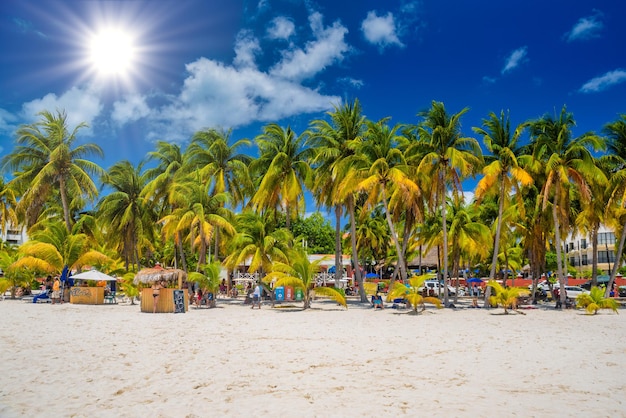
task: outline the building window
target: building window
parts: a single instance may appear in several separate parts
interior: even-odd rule
[[[615,256],[613,251],[598,251],[598,261],[599,263],[603,263],[614,262],[615,260]]]
[[[605,232],[603,233],[599,233],[598,236],[598,244],[601,245],[614,245],[615,243],[615,237],[613,232]]]
[[[588,258],[587,254],[583,254],[582,257],[582,265],[588,265]]]
[[[580,248],[582,249],[586,249],[587,247],[587,240],[585,239],[581,239],[580,244]]]

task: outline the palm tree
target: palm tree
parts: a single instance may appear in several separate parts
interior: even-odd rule
[[[360,152],[349,160],[357,168],[346,175],[346,183],[356,183],[356,190],[364,191],[368,197],[364,205],[371,208],[381,202],[385,210],[385,214],[391,237],[396,249],[401,280],[406,280],[408,276],[405,258],[391,215],[389,204],[389,196],[393,194],[407,196],[419,196],[421,192],[418,186],[409,175],[409,169],[401,149],[406,138],[397,133],[403,126],[397,125],[390,128],[386,123],[388,119],[383,119],[376,123],[367,121],[366,140],[360,142],[359,148]],[[358,143],[354,141],[353,146]]]
[[[142,191],[142,196],[153,201],[153,203],[157,209],[159,219],[171,213],[175,208],[171,201],[173,185],[177,182],[181,172],[185,171],[184,158],[179,145],[170,143],[163,141],[158,141],[156,151],[152,151],[148,153],[148,161],[157,161],[157,166],[146,170],[145,175],[150,181],[147,183]],[[174,233],[174,248],[173,257],[175,266],[177,265],[179,256],[183,270],[187,271],[187,263],[183,246],[181,232]]]
[[[541,192],[543,199],[543,207],[544,211],[552,196],[552,216],[554,224],[554,245],[557,257],[557,272],[561,288],[565,287],[565,277],[563,272],[561,234],[561,219],[567,220],[570,187],[576,186],[583,202],[587,202],[591,198],[587,178],[603,179],[604,175],[596,165],[593,157],[589,148],[598,149],[602,148],[603,143],[600,138],[590,133],[574,138],[571,131],[575,123],[573,116],[564,106],[557,117],[546,115],[540,119],[529,123],[535,160],[544,162],[546,181]],[[560,295],[563,305],[565,302],[565,291]]]
[[[8,247],[0,250],[0,268],[4,274],[4,278],[0,280],[8,287],[4,288],[0,287],[0,296],[3,296],[6,291],[10,286],[11,290],[11,298],[15,299],[17,287],[30,287],[30,282],[34,276],[32,271],[27,267],[18,267],[14,265],[23,255],[18,252],[16,248],[12,247]]]
[[[252,189],[251,181],[248,171],[248,166],[252,160],[250,156],[237,152],[240,148],[251,145],[251,141],[247,139],[242,139],[230,144],[231,140],[232,130],[225,131],[214,129],[209,129],[195,133],[186,153],[188,170],[199,170],[199,175],[202,181],[213,181],[212,194],[229,192],[234,206],[244,203],[245,196],[249,194]]]
[[[432,195],[434,201],[441,209],[443,236],[443,279],[448,284],[448,241],[446,210],[446,198],[448,187],[452,189],[453,197],[457,199],[461,181],[465,178],[476,173],[482,166],[482,153],[478,142],[473,138],[461,136],[460,118],[469,110],[465,108],[458,113],[450,115],[447,113],[443,103],[433,101],[430,109],[417,114],[425,119],[418,126],[419,141],[411,145],[407,153],[417,165],[420,172],[432,179],[434,185]],[[448,307],[448,288],[444,285],[444,304]]]
[[[604,294],[604,290],[601,288],[593,286],[591,289],[589,294],[584,293],[577,296],[576,301],[577,307],[585,308],[589,314],[597,314],[598,310],[603,309],[610,309],[617,313],[618,313],[618,305],[615,299],[609,297]]]
[[[285,129],[277,124],[269,124],[263,128],[263,133],[255,139],[260,149],[260,157],[251,163],[251,170],[255,173],[260,174],[260,183],[251,201],[254,209],[260,212],[264,212],[272,208],[275,212],[284,207],[286,215],[287,229],[291,228],[290,223],[304,207],[304,184],[310,180],[310,167],[308,162],[312,153],[311,148],[305,148],[306,134],[298,136],[289,126]]]
[[[457,274],[460,268],[460,261],[462,256],[466,256],[468,259],[478,255],[481,259],[487,256],[491,245],[491,234],[489,228],[484,224],[478,221],[479,213],[477,204],[466,204],[461,200],[457,200],[456,202],[452,201],[450,207],[450,223],[448,231],[452,254],[453,272],[458,279]],[[455,298],[455,302],[457,301],[458,291],[458,280],[457,279]]]
[[[225,208],[225,204],[229,199],[229,195],[225,193],[209,194],[209,183],[202,183],[196,176],[192,175],[183,180],[178,181],[175,185],[170,199],[176,209],[169,215],[162,218],[165,233],[169,234],[188,231],[189,240],[193,248],[198,248],[198,266],[207,264],[207,253],[210,257],[209,246],[216,230],[220,228],[230,235],[235,234],[235,229],[229,220],[232,216],[230,210]]]
[[[204,272],[193,272],[189,273],[188,280],[199,284],[200,288],[205,290],[213,294],[213,298],[209,303],[209,307],[215,307],[216,301],[216,296],[219,289],[221,264],[217,261],[199,267]]]
[[[619,205],[620,208],[626,209],[626,114],[621,114],[618,120],[604,126],[603,131],[607,138],[607,143],[608,155],[605,157],[612,166],[611,172],[610,187],[611,195],[607,209],[612,209]],[[622,256],[626,239],[626,222],[622,222],[622,230],[617,251],[615,254],[615,262],[611,272],[609,285],[607,287],[605,297],[608,297],[616,275]]]
[[[118,242],[118,248],[125,261],[126,271],[132,262],[139,270],[140,244],[155,242],[154,232],[155,214],[149,202],[141,196],[142,192],[147,183],[148,177],[146,172],[142,172],[143,164],[141,163],[136,167],[127,161],[121,161],[112,166],[103,181],[104,185],[113,188],[111,192],[100,201],[97,207],[97,212],[106,225],[106,234],[111,242]]]
[[[353,199],[354,194],[348,194],[344,197],[338,192],[343,176],[343,169],[350,169],[342,164],[344,160],[356,152],[349,144],[362,136],[365,128],[365,120],[359,100],[355,98],[354,102],[345,102],[341,106],[335,105],[333,111],[326,113],[330,117],[330,121],[320,119],[312,121],[309,136],[310,147],[316,151],[310,163],[316,169],[312,187],[318,206],[324,205],[329,208],[335,206],[335,268],[337,272],[342,271],[341,223],[344,207],[347,207],[351,232],[351,245],[356,278],[361,294],[361,301],[366,302],[367,298],[363,290],[358,258],[356,235],[356,226]]]
[[[18,220],[16,212],[17,199],[15,191],[10,187],[8,183],[4,181],[4,178],[0,177],[0,233],[5,234],[7,231],[7,226],[18,227]]]
[[[501,111],[499,118],[494,112],[489,114],[489,118],[483,120],[483,128],[473,128],[474,132],[483,136],[484,144],[491,155],[485,157],[486,165],[483,169],[484,178],[479,181],[475,191],[478,204],[486,194],[493,190],[498,190],[498,214],[495,233],[491,268],[489,277],[492,281],[495,277],[498,254],[500,250],[500,241],[505,203],[510,196],[512,189],[520,190],[520,186],[528,186],[534,181],[529,173],[521,167],[520,163],[523,159],[522,148],[518,147],[518,142],[525,125],[523,124],[516,127],[513,133],[511,133],[509,114]]]
[[[224,259],[224,265],[231,270],[243,265],[250,257],[249,273],[260,272],[261,276],[272,270],[273,263],[280,262],[286,263],[288,259],[288,250],[292,244],[291,232],[283,228],[272,229],[270,222],[258,214],[247,211],[236,217],[237,233],[233,238],[230,245],[230,255]]]
[[[490,304],[500,306],[504,309],[504,314],[508,314],[509,307],[514,310],[517,308],[517,301],[520,296],[528,295],[529,291],[527,288],[515,287],[504,287],[494,280],[490,280],[486,285],[492,288],[494,294],[489,299]]]
[[[239,149],[245,146],[250,146],[251,142],[247,139],[237,140],[230,146],[232,130],[225,131],[214,129],[210,129],[196,132],[186,153],[186,159],[187,171],[198,171],[198,175],[202,182],[211,182],[213,186],[209,193],[213,195],[228,192],[231,198],[230,203],[232,207],[243,204],[247,196],[251,196],[253,189],[252,181],[249,174],[248,166],[253,159],[249,156],[238,152]],[[220,229],[215,229],[215,259],[218,259]]]
[[[46,224],[44,229],[32,232],[29,241],[20,246],[19,251],[22,257],[10,266],[14,268],[29,268],[30,270],[52,274],[60,274],[65,265],[72,270],[78,270],[84,265],[93,265],[110,260],[106,255],[90,249],[88,245],[88,237],[83,234],[72,234],[67,231],[63,222],[53,221]]]
[[[99,192],[92,178],[105,174],[103,170],[96,164],[86,159],[89,155],[103,156],[103,152],[98,145],[91,143],[74,146],[78,131],[87,126],[82,122],[70,132],[67,123],[67,114],[63,111],[58,111],[54,114],[44,110],[39,113],[41,120],[32,124],[21,126],[17,131],[17,145],[13,151],[2,159],[2,168],[16,171],[12,182],[25,192],[18,204],[27,209],[31,215],[28,221],[29,227],[36,220],[44,202],[57,190],[62,204],[64,221],[67,231],[71,230],[72,222],[70,215],[70,197],[75,196],[83,196],[94,200]]]
[[[436,297],[423,297],[421,290],[424,286],[424,282],[431,277],[428,275],[412,276],[408,281],[408,285],[399,282],[395,282],[394,286],[388,294],[387,299],[388,301],[392,301],[395,299],[402,298],[406,299],[413,309],[414,314],[418,314],[425,310],[425,303],[433,304],[438,308],[442,308],[441,301]]]
[[[311,262],[303,248],[296,246],[289,253],[289,263],[275,262],[272,267],[272,271],[263,279],[267,284],[275,279],[274,288],[284,286],[290,286],[296,289],[302,289],[303,293],[303,309],[309,309],[313,295],[321,295],[329,297],[338,303],[347,308],[347,304],[345,296],[342,292],[332,287],[314,287],[315,281],[315,276],[320,270],[320,264],[323,260],[322,259]]]

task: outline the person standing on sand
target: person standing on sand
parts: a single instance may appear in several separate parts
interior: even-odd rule
[[[251,309],[254,309],[255,304],[258,304],[259,309],[261,309],[261,293],[262,293],[260,284],[257,283],[257,284],[252,294],[252,305]]]
[[[164,286],[164,282],[157,282],[155,281],[152,286],[153,304],[153,313],[156,313],[156,309],[161,289],[162,289],[166,286]]]
[[[60,281],[58,277],[55,277],[54,282],[52,286],[52,304],[54,304],[58,301],[60,304]]]

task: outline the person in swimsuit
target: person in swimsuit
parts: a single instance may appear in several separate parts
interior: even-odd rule
[[[156,313],[156,309],[161,289],[165,287],[162,282],[154,282],[152,286],[153,302],[153,313]]]

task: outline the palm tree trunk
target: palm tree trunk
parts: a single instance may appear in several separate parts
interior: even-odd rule
[[[500,191],[498,215],[494,245],[490,275],[490,280],[493,280],[495,277],[495,273],[497,265],[497,261],[499,250],[501,230],[503,211],[504,207],[505,189],[503,179],[501,178],[502,185]]]
[[[59,190],[61,197],[64,219],[66,226],[68,232],[71,232],[70,214],[68,200],[66,194],[66,188],[65,179],[61,176],[59,179]]]
[[[617,271],[619,267],[622,254],[626,240],[626,223],[623,227],[619,243],[617,252],[615,254],[615,259],[613,267],[611,273],[608,285],[607,286],[604,297],[607,298],[610,296],[610,292],[614,282]],[[617,293],[617,286],[616,291]]]
[[[441,201],[443,244],[443,264],[442,268],[443,272],[444,294],[444,306],[447,307],[449,306],[449,294],[447,285],[448,281],[447,277],[448,275],[448,242],[447,229],[446,208],[447,204],[446,200],[444,176],[445,164],[443,169],[440,171],[439,176],[441,191],[440,189],[441,194],[440,197]]]
[[[176,246],[177,244],[181,259],[181,263],[184,271],[187,272],[187,268],[186,259],[182,242],[181,232],[179,231],[177,232],[176,233],[176,240],[175,244]]]
[[[359,290],[359,294],[362,302],[367,302],[367,296],[365,293],[363,285],[363,278],[362,278],[358,261],[358,257],[356,241],[356,234],[354,199],[351,195],[348,199],[348,206],[350,221],[352,256],[353,265],[355,269],[354,274],[356,278],[358,284]]]
[[[339,283],[338,280],[342,278],[343,274],[343,263],[341,237],[341,223],[342,209],[341,205],[335,205],[335,216],[336,220],[335,235],[335,284]]]
[[[382,198],[385,209],[386,218],[394,244],[396,248],[398,259],[398,265],[400,272],[400,280],[405,281],[407,277],[406,268],[402,251],[397,234],[389,213],[388,201],[387,200],[385,187],[383,185],[382,190]]]
[[[556,185],[552,211],[555,230],[555,247],[557,259],[557,273],[559,281],[560,287],[559,295],[560,301],[564,306],[566,298],[565,285],[565,279],[563,275],[561,246],[560,227],[558,216],[558,212],[557,207],[558,197],[560,189],[558,182]]]
[[[597,286],[598,264],[598,225],[594,225],[591,232],[592,238],[592,277],[591,282],[593,286]]]

